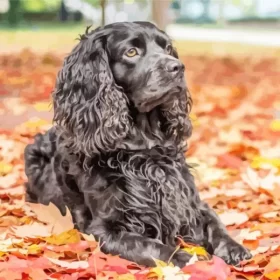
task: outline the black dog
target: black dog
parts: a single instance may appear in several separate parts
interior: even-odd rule
[[[184,240],[204,246],[211,253],[223,258],[227,263],[237,264],[242,260],[251,257],[250,253],[231,238],[213,210],[200,200],[193,178],[185,161],[184,154],[186,147],[185,138],[191,135],[192,126],[188,116],[191,108],[191,98],[187,89],[184,77],[184,66],[178,59],[178,55],[167,35],[150,23],[142,22],[115,23],[82,35],[78,44],[67,58],[57,78],[56,87],[53,94],[55,126],[44,135],[40,134],[35,137],[35,143],[27,146],[25,151],[26,173],[28,178],[26,200],[46,204],[52,202],[60,208],[61,212],[65,214],[65,205],[70,208],[76,227],[82,231],[93,234],[103,244],[101,248],[104,252],[115,254],[143,265],[154,266],[153,258],[170,261],[182,267],[192,256],[181,250],[174,253],[176,245],[176,236],[182,236]]]

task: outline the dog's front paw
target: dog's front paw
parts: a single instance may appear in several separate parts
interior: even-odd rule
[[[171,260],[171,261],[174,265],[179,267],[181,268],[185,266],[189,261],[192,257],[192,255],[182,250],[180,250],[176,252],[173,256]]]
[[[221,258],[228,264],[236,266],[237,265],[243,260],[244,260],[252,258],[252,254],[249,252],[250,251],[229,237],[226,238],[221,240],[220,244],[219,245],[214,251],[214,255],[215,255]]]

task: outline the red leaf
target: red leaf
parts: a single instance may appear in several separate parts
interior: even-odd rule
[[[184,273],[191,274],[190,280],[202,280],[200,279],[209,280],[213,280],[211,279],[220,280],[226,280],[231,274],[229,266],[221,259],[215,256],[213,256],[212,260],[207,262],[203,262],[199,261],[194,264],[185,266],[182,270]]]
[[[217,167],[223,168],[227,168],[238,169],[243,165],[243,162],[239,157],[226,153],[227,154],[219,155],[217,159],[218,163],[217,162]]]

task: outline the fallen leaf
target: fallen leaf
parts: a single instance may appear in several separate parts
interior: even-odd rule
[[[51,258],[48,258],[51,262],[55,264],[65,268],[76,269],[85,269],[89,267],[89,265],[87,261],[75,261],[69,262],[55,259]]]
[[[225,263],[223,260],[215,256],[214,255],[211,261],[205,262],[199,261],[194,264],[188,265],[183,268],[182,269],[183,273],[190,274],[191,276],[190,280],[200,280],[202,279],[209,280],[213,279],[218,280],[223,280],[228,279],[228,278],[231,274],[230,269]]]
[[[14,234],[15,236],[23,238],[28,237],[47,237],[51,235],[51,233],[48,227],[44,225],[38,223],[34,223],[30,225],[15,226],[11,228],[11,230]]]
[[[39,204],[31,203],[27,203],[27,204],[37,216],[38,220],[47,224],[48,224],[52,234],[57,235],[72,229],[74,228],[74,226],[71,215],[68,208],[65,216],[62,216],[58,208],[52,203],[48,205]]]
[[[238,169],[242,167],[243,163],[243,161],[239,158],[233,155],[229,154],[224,154],[219,156],[218,155],[217,162],[217,167],[223,168],[227,168]]]
[[[49,244],[57,245],[61,245],[80,242],[80,236],[79,232],[75,229],[72,229],[61,233],[57,235],[53,235],[45,238],[46,242]]]
[[[246,213],[241,213],[234,210],[230,210],[232,211],[229,211],[219,214],[219,217],[223,223],[224,224],[227,226],[232,225],[239,225],[244,223],[248,221],[249,218]]]
[[[36,110],[40,112],[43,111],[49,111],[51,109],[50,102],[36,102],[33,106]]]
[[[280,120],[273,120],[270,125],[270,129],[273,131],[280,131]]]

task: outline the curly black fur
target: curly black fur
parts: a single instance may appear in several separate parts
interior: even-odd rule
[[[176,246],[176,236],[181,235],[184,240],[205,246],[210,253],[214,253],[233,265],[250,256],[249,252],[230,238],[214,211],[200,199],[184,155],[186,147],[185,139],[191,135],[192,128],[189,116],[192,102],[184,80],[184,66],[178,59],[178,55],[167,35],[152,24],[143,22],[117,23],[100,28],[82,35],[78,44],[65,60],[62,68],[58,75],[55,89],[53,94],[55,126],[44,135],[37,134],[34,144],[28,145],[25,150],[26,172],[28,179],[26,186],[26,200],[46,204],[53,202],[65,214],[65,206],[69,207],[77,228],[84,232],[91,233],[102,243],[102,251],[118,255],[144,265],[154,266],[153,258],[170,261],[182,267],[191,257],[188,253],[180,250],[173,254]],[[133,56],[126,54],[130,50]]]

